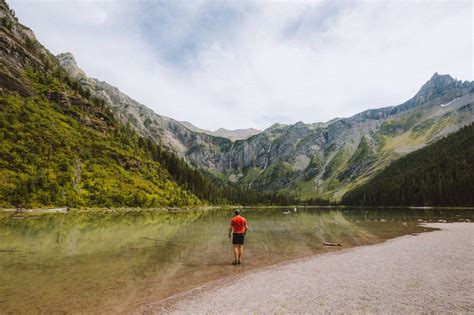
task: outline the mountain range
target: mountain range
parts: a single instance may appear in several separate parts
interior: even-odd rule
[[[60,206],[84,207],[181,207],[208,204],[294,204],[297,200],[278,194],[244,190],[237,187],[218,186],[183,159],[177,139],[188,137],[194,142],[196,134],[170,118],[159,116],[104,82],[75,78],[85,78],[85,74],[77,69],[64,69],[57,58],[38,42],[33,32],[21,23],[4,0],[0,1],[0,208]],[[200,140],[207,141],[219,138],[199,133]],[[149,125],[160,123],[160,128],[152,133]],[[155,122],[140,119],[145,115],[153,115]],[[91,90],[91,86],[101,86],[99,93]]]
[[[215,133],[205,131],[185,122],[180,122],[157,114],[144,105],[140,104],[107,83],[86,76],[76,63],[71,53],[57,55],[62,66],[95,96],[104,99],[117,115],[130,124],[139,132],[162,143],[185,159],[192,165],[210,174],[216,181],[244,188],[270,192],[275,191],[292,194],[303,199],[318,197],[339,200],[346,192],[364,182],[396,159],[435,141],[473,121],[474,82],[460,81],[449,76],[436,73],[423,85],[415,96],[400,105],[368,110],[348,118],[339,118],[326,122],[307,124],[300,122],[291,125],[275,124],[263,131],[243,130],[240,137],[225,132]]]
[[[37,41],[33,31],[20,23],[6,3],[0,0],[0,96],[2,149],[0,153],[1,170],[0,205],[9,206],[27,198],[32,205],[62,204],[113,206],[121,205],[158,206],[197,204],[204,202],[278,200],[268,195],[262,199],[258,194],[278,194],[301,200],[320,198],[338,201],[346,194],[366,184],[393,162],[410,153],[432,144],[474,121],[474,82],[456,80],[448,75],[434,74],[411,99],[399,105],[367,110],[348,118],[337,118],[327,122],[284,124],[277,123],[262,131],[254,129],[206,131],[187,122],[182,122],[158,114],[106,82],[88,76],[77,64],[71,52],[54,56]]]

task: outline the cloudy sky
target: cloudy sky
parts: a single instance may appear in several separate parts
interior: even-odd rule
[[[461,80],[473,80],[473,6],[471,1],[298,1],[201,1],[197,0],[175,1],[135,1],[131,0],[83,1],[7,0],[22,22],[33,29],[41,42],[55,54],[70,51],[88,75],[108,82],[160,114],[187,121],[205,129],[253,127],[263,129],[274,123],[315,122],[352,115],[365,109],[399,104],[411,97],[434,72],[447,73]]]

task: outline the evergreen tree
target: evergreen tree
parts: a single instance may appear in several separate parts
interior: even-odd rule
[[[390,205],[437,206],[474,205],[474,123],[426,147],[411,153],[397,160],[365,184],[345,194],[342,199],[342,204],[353,205]]]

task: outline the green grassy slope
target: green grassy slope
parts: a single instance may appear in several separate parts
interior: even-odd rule
[[[398,159],[368,182],[344,195],[342,199],[342,204],[353,205],[469,205],[474,205],[474,123],[426,147]]]
[[[149,151],[141,144],[142,140],[132,131],[115,120],[110,111],[69,86],[74,84],[51,74],[30,70],[24,72],[22,81],[34,96],[25,97],[13,92],[7,92],[0,96],[0,190],[0,207],[22,206],[29,207],[53,205],[58,206],[178,206],[199,204],[200,200],[194,195],[173,181],[167,169],[158,162],[153,160]]]

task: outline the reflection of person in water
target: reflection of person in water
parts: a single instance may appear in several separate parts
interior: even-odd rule
[[[248,228],[247,222],[245,218],[241,216],[239,210],[235,210],[234,216],[231,220],[229,230],[229,239],[232,235],[233,252],[234,258],[233,265],[241,264],[242,257],[243,253],[243,248],[245,235]]]

